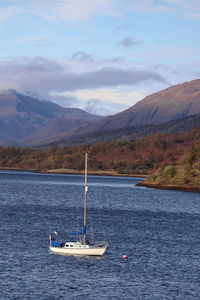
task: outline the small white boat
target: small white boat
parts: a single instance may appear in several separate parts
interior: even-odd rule
[[[88,155],[86,152],[85,157],[85,184],[84,203],[83,222],[83,226],[79,232],[71,232],[70,235],[74,235],[79,236],[80,241],[75,241],[71,242],[69,241],[65,242],[61,241],[58,240],[58,234],[57,232],[53,232],[49,237],[50,243],[49,249],[50,249],[52,253],[56,254],[69,255],[95,256],[102,256],[105,252],[108,246],[108,243],[104,241],[92,243],[88,243],[86,233],[87,211],[87,195],[88,191],[87,176],[87,163]]]

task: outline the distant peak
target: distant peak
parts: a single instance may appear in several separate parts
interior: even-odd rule
[[[12,94],[13,95],[17,95],[17,91],[14,89],[6,89],[8,90],[3,90],[1,91],[1,95],[8,95]]]

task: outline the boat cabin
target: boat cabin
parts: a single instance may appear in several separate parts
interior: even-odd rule
[[[66,248],[89,248],[89,245],[86,245],[79,242],[69,242],[65,243],[63,247]]]

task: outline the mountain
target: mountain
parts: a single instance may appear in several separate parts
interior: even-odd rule
[[[157,124],[163,123],[168,121],[182,118],[196,114],[200,112],[200,80],[193,80],[193,81],[173,86],[164,90],[149,96],[137,103],[124,113],[132,115],[133,119],[134,125]]]
[[[61,135],[59,141],[55,141],[49,144],[51,145],[64,145],[89,144],[93,144],[101,142],[109,142],[119,140],[123,140],[130,141],[138,139],[147,136],[160,133],[166,133],[170,134],[172,133],[176,134],[184,132],[195,128],[200,127],[200,114],[195,115],[187,117],[176,120],[174,120],[161,124],[151,125],[137,126],[133,126],[115,129],[106,130],[102,130],[91,132],[84,134],[71,136],[61,139]]]
[[[88,124],[77,131],[78,134],[83,134],[87,132],[120,128],[135,126],[142,126],[152,124],[159,124],[193,115],[200,113],[200,79],[189,82],[186,82],[182,84],[176,85],[146,97],[128,109],[117,114],[113,116],[109,116],[98,121],[88,123]],[[76,134],[75,130],[74,134]]]
[[[42,101],[20,94],[15,91],[9,91],[0,95],[0,145],[23,145],[28,146],[56,144],[65,144],[94,143],[104,141],[110,141],[118,139],[123,139],[130,140],[156,133],[167,132],[179,132],[200,126],[199,122],[200,106],[200,79],[173,86],[161,91],[148,96],[128,109],[115,115],[102,118],[98,116],[90,114],[82,110],[75,108],[64,108],[52,102]]]
[[[38,140],[62,133],[87,123],[88,121],[101,119],[101,117],[94,115],[92,115],[80,109],[74,108],[64,108],[54,103],[46,101],[40,101],[31,97],[23,95],[12,90],[0,94],[0,145],[9,144],[20,144],[24,145],[37,143]]]

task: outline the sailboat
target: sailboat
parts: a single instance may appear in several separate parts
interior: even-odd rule
[[[58,240],[58,234],[55,230],[49,237],[50,243],[49,249],[53,254],[72,255],[93,256],[102,256],[105,252],[108,246],[108,244],[106,241],[102,241],[93,243],[89,243],[87,239],[86,227],[87,225],[87,204],[88,186],[87,171],[88,153],[85,153],[85,184],[84,201],[83,222],[83,227],[77,232],[70,232],[70,235],[75,235],[79,237],[79,241],[72,241],[74,242],[69,241],[65,242]]]

